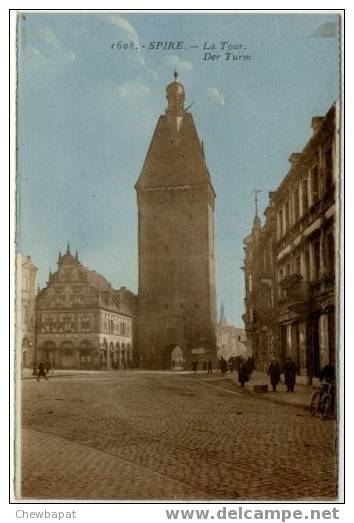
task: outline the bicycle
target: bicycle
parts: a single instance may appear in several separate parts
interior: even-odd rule
[[[334,407],[335,403],[334,398],[335,384],[331,383],[323,382],[320,390],[319,390],[314,393],[312,398],[310,408],[310,413],[312,417],[318,412],[322,414],[322,419],[325,420],[329,417],[330,413],[334,414]]]

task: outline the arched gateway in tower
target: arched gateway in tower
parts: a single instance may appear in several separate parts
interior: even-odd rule
[[[199,368],[205,367],[208,360],[216,361],[216,338],[215,333],[216,319],[214,253],[214,206],[215,194],[205,161],[203,147],[198,137],[192,115],[184,109],[185,91],[175,72],[175,80],[166,87],[167,111],[159,119],[139,178],[135,186],[137,192],[139,221],[139,292],[138,347],[142,366],[149,368],[170,369],[178,358],[179,369],[182,361],[184,369],[190,369],[192,361],[199,361]],[[176,346],[180,349],[171,354]]]

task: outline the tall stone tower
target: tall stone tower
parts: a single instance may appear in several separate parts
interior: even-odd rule
[[[205,160],[203,146],[198,137],[192,115],[184,109],[185,90],[175,74],[175,80],[166,87],[167,108],[164,115],[160,116],[139,178],[135,186],[137,192],[139,220],[139,298],[138,343],[141,366],[149,368],[170,369],[191,369],[191,361],[199,361],[199,369],[206,366],[208,360],[216,361],[216,318],[214,252],[214,205],[215,195]]]

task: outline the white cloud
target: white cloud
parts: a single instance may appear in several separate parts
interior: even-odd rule
[[[157,72],[151,69],[147,69],[147,73],[151,75],[151,77],[155,79],[156,81],[159,77],[159,76]]]
[[[109,19],[114,26],[115,26],[127,34],[136,44],[140,45],[139,37],[137,32],[130,22],[120,16],[116,15],[114,15],[109,17]]]
[[[216,87],[211,87],[206,89],[206,95],[209,100],[210,101],[215,104],[220,106],[224,106],[225,102],[224,98],[220,92]]]
[[[120,98],[128,99],[141,98],[147,98],[150,94],[150,88],[145,85],[133,82],[123,82],[117,86],[117,93]]]
[[[51,28],[47,27],[43,27],[38,31],[38,35],[45,44],[51,46],[58,51],[62,50],[61,49],[61,46],[54,32]]]
[[[179,57],[178,55],[172,55],[167,58],[167,64],[173,67],[179,72],[189,72],[193,70],[193,66],[192,63]]]
[[[30,68],[38,68],[44,65],[46,59],[45,58],[41,52],[37,47],[29,45],[25,50],[25,65]]]
[[[111,15],[108,19],[111,24],[117,28],[129,39],[134,42],[137,48],[135,51],[134,55],[140,64],[145,68],[145,61],[142,55],[141,56],[140,41],[139,36],[136,30],[130,22],[124,18],[118,15]]]
[[[48,67],[52,66],[56,67],[74,62],[76,58],[75,53],[61,44],[51,27],[45,26],[38,31],[36,45],[28,45],[25,49],[26,61],[26,65],[29,69],[34,70],[43,67],[49,68]]]

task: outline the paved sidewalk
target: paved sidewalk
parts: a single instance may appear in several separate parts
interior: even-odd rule
[[[302,376],[297,377],[294,393],[289,393],[285,387],[283,374],[281,380],[277,387],[277,391],[273,392],[270,384],[270,380],[266,373],[258,371],[253,371],[250,381],[245,384],[243,389],[238,382],[238,373],[228,374],[224,377],[221,377],[220,373],[217,375],[212,375],[219,377],[218,386],[223,386],[222,384],[227,382],[232,383],[233,389],[239,392],[252,395],[260,399],[262,399],[276,403],[287,404],[305,409],[309,408],[314,391],[319,385],[318,379],[314,381],[313,385],[308,385],[305,383],[306,377]],[[268,392],[263,393],[254,391],[254,385],[268,385]]]

